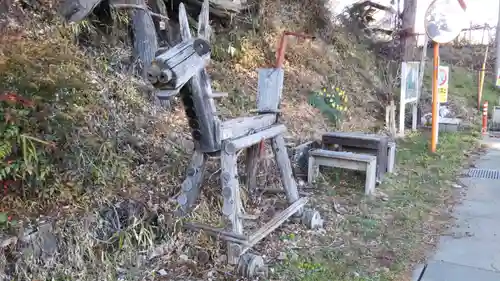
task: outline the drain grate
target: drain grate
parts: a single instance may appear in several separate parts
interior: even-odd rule
[[[467,174],[468,177],[475,178],[495,179],[500,179],[500,172],[499,170],[483,169],[470,169]]]

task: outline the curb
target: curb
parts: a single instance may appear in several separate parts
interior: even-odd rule
[[[427,265],[428,264],[419,264],[421,265],[417,265],[415,269],[413,270],[412,277],[411,281],[421,281],[425,272]]]

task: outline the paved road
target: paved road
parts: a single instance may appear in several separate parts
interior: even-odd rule
[[[458,179],[466,187],[467,192],[462,204],[455,209],[456,225],[451,231],[452,235],[441,237],[436,253],[429,261],[423,273],[416,274],[415,281],[470,281],[474,280],[483,281],[500,281],[500,139],[487,138],[483,141],[490,146],[487,151],[475,164],[475,169],[486,169],[490,178],[485,178],[481,175]]]

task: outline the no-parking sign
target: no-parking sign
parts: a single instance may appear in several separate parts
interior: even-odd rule
[[[438,86],[439,100],[438,98],[439,103],[446,103],[448,98],[448,94],[449,74],[449,67],[447,66],[439,66],[438,75]]]

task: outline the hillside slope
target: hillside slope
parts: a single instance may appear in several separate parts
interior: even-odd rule
[[[171,215],[176,206],[172,199],[178,192],[193,146],[181,103],[174,101],[170,112],[153,104],[147,85],[129,74],[129,47],[122,43],[95,46],[85,47],[76,44],[74,36],[77,29],[39,11],[25,10],[23,32],[2,40],[10,43],[0,45],[0,177],[5,186],[0,205],[0,277],[21,280],[154,280],[160,269],[168,271],[168,280],[220,279],[227,278],[223,245],[203,235],[178,230],[180,221]],[[267,4],[261,17],[237,18],[231,28],[216,28],[210,72],[215,90],[229,92],[229,97],[220,101],[218,108],[223,119],[248,114],[254,108],[257,83],[256,68],[272,65],[279,35],[285,30],[317,35],[319,39],[312,42],[297,42],[291,39],[286,55],[282,112],[292,141],[298,142],[314,138],[337,125],[308,103],[312,91],[343,89],[348,98],[338,126],[342,130],[378,131],[383,128],[384,107],[394,94],[394,86],[387,69],[390,62],[377,60],[376,54],[348,27],[331,27],[322,20],[322,7],[315,2],[280,1]],[[217,181],[217,165],[211,165],[209,178],[193,217],[201,221],[218,220],[221,190]]]

